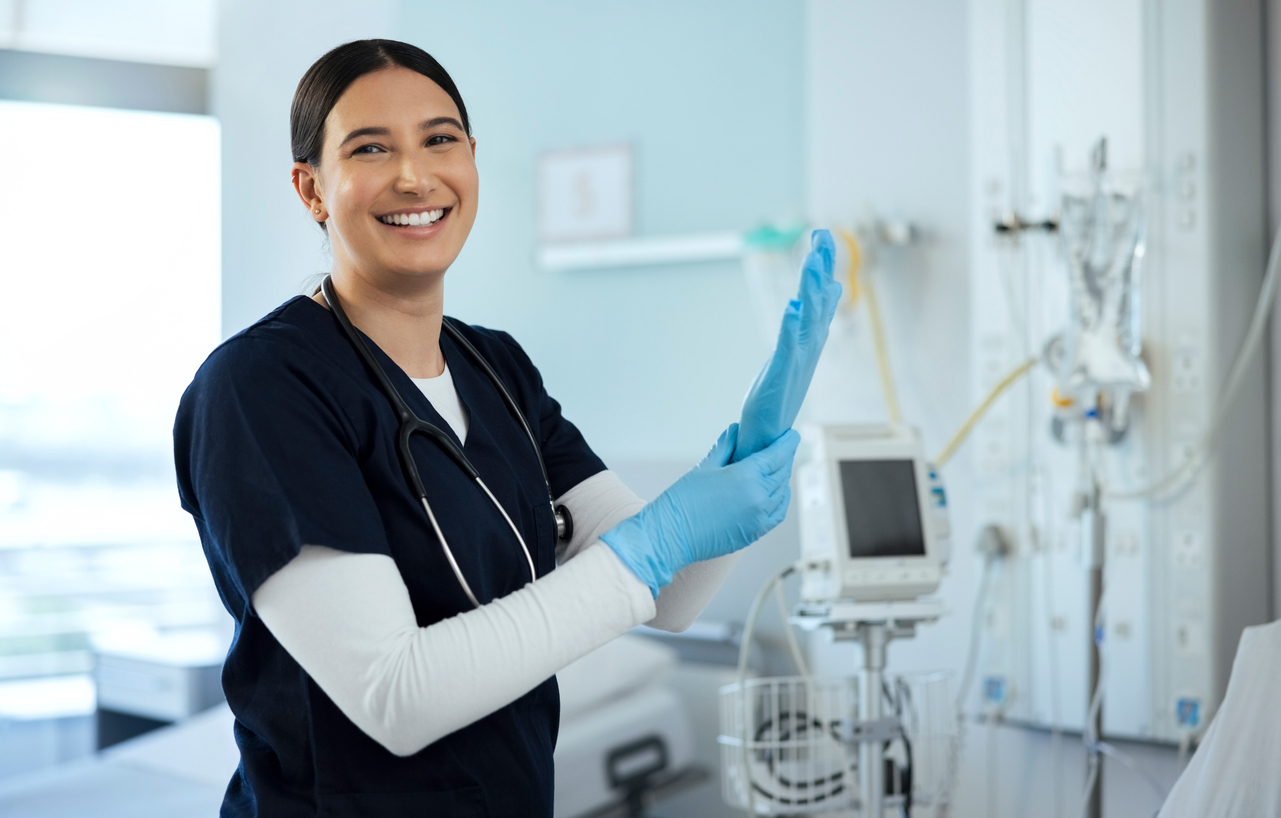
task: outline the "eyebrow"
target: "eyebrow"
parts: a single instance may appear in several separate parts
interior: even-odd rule
[[[390,136],[390,129],[383,127],[364,127],[352,131],[344,138],[339,147],[355,139],[365,136]],[[464,131],[463,125],[455,118],[448,116],[442,116],[423,121],[419,126],[419,130],[426,130],[443,125],[450,125],[460,131]]]

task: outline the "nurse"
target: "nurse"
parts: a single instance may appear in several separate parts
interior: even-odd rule
[[[195,520],[220,596],[237,623],[222,679],[242,759],[222,803],[222,816],[550,816],[559,704],[555,672],[641,622],[676,631],[689,625],[715,592],[741,550],[785,518],[797,435],[791,429],[837,304],[830,235],[818,234],[802,275],[801,297],[785,310],[778,349],[746,399],[742,420],[725,431],[702,462],[652,503],[645,505],[601,462],[546,391],[535,366],[511,335],[455,322],[456,336],[443,330],[443,278],[464,245],[477,213],[476,145],[462,98],[446,71],[426,53],[405,43],[370,39],[341,45],[317,61],[301,80],[291,110],[294,187],[332,247],[333,267],[325,292],[293,298],[214,350],[183,397],[174,430],[180,496]],[[396,435],[401,424],[376,367],[417,417],[437,428],[445,442],[416,434],[407,443],[435,521],[410,486]],[[492,500],[448,452],[451,442],[481,477]],[[548,494],[573,522],[558,528]],[[341,311],[359,333],[344,333]]]

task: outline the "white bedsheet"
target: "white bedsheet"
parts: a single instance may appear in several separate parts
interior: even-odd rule
[[[1159,815],[1163,818],[1265,818],[1281,815],[1281,621],[1246,629],[1242,634],[1225,697],[1191,762],[1177,781]]]

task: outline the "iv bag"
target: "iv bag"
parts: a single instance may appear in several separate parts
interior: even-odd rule
[[[1144,217],[1141,192],[1137,184],[1126,187],[1106,175],[1100,163],[1086,179],[1065,179],[1058,230],[1070,285],[1070,320],[1063,338],[1063,354],[1056,367],[1060,393],[1088,398],[1104,392],[1121,404],[1133,393],[1148,390],[1152,379],[1140,355],[1140,273],[1145,251]]]

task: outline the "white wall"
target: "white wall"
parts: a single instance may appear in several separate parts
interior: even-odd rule
[[[212,73],[212,113],[219,118],[222,130],[223,334],[229,337],[296,293],[309,275],[329,269],[321,235],[294,192],[290,182],[289,108],[297,82],[319,56],[341,42],[362,37],[393,36],[398,4],[389,0],[362,1],[356,15],[351,4],[334,0],[274,0],[268,4],[250,0],[221,0],[219,11],[220,60]]]

